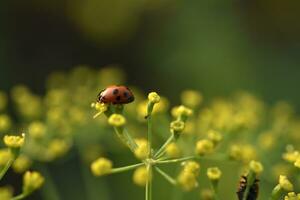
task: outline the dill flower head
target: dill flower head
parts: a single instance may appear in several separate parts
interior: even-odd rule
[[[148,95],[148,99],[150,103],[155,104],[160,102],[160,96],[155,92],[150,92]]]
[[[284,200],[300,200],[300,194],[296,194],[295,192],[289,192],[284,198]]]
[[[219,143],[222,139],[223,138],[220,132],[213,130],[209,130],[208,133],[208,139],[212,141],[212,142],[216,144]]]
[[[181,100],[183,104],[189,107],[194,108],[198,106],[202,103],[203,98],[201,93],[197,91],[193,90],[186,90],[182,92],[181,96]]]
[[[145,139],[135,139],[136,145],[137,143],[137,147],[134,151],[135,156],[139,159],[143,160],[147,158],[149,153],[148,150],[148,141]]]
[[[5,165],[12,157],[11,151],[8,150],[10,149],[1,149],[0,152],[0,167]]]
[[[186,171],[182,171],[177,178],[178,183],[181,187],[182,189],[186,191],[190,191],[198,187],[197,176],[194,175],[196,174]]]
[[[294,188],[292,183],[290,182],[286,176],[280,175],[279,180],[279,184],[280,188],[281,188],[286,191],[288,192],[293,191],[293,187]]]
[[[200,155],[204,155],[212,153],[214,149],[214,145],[212,141],[211,140],[203,139],[201,140],[199,140],[196,144],[196,154]]]
[[[26,194],[30,193],[37,189],[38,189],[43,185],[44,181],[44,177],[38,172],[32,172],[28,171],[24,174],[23,179],[23,192]]]
[[[259,162],[252,160],[249,164],[250,170],[251,170],[256,174],[260,174],[263,170],[263,165]]]
[[[212,168],[208,168],[207,171],[207,175],[209,179],[214,181],[219,180],[222,174],[222,173],[218,167],[214,167]]]
[[[7,187],[0,187],[0,199],[3,200],[11,200],[13,196],[13,192],[11,188]]]
[[[187,117],[191,116],[193,113],[194,112],[190,109],[182,105],[179,106],[175,107],[174,107],[171,112],[173,117],[177,118],[182,117],[186,118]]]
[[[111,126],[117,127],[121,127],[125,125],[126,123],[126,119],[123,115],[117,114],[113,114],[109,117],[108,122]]]
[[[170,123],[170,128],[171,132],[178,133],[182,132],[183,131],[185,127],[185,123],[182,121],[177,120]]]
[[[8,115],[2,114],[0,116],[0,131],[3,132],[8,131],[11,127],[12,123],[10,117]]]
[[[46,125],[43,123],[38,121],[34,121],[36,122],[33,122],[29,125],[28,130],[28,134],[33,138],[37,138],[35,139],[43,137],[46,133]]]
[[[151,173],[150,175],[146,167],[144,166],[143,166],[138,168],[134,171],[133,176],[133,182],[137,185],[142,187],[146,186],[147,181],[152,178]]]
[[[96,176],[101,176],[107,174],[109,174],[111,172],[113,165],[111,161],[105,158],[98,158],[98,159],[94,161],[91,165],[91,169],[92,173]]]
[[[167,145],[166,150],[166,155],[171,158],[176,158],[180,157],[181,153],[181,151],[179,147],[176,143],[172,142],[174,143],[169,143],[171,144]]]
[[[22,155],[18,157],[14,162],[12,166],[13,170],[17,173],[22,173],[29,169],[29,167],[30,167],[32,163],[30,159],[26,156],[24,155]]]
[[[8,147],[13,148],[19,148],[23,146],[25,141],[25,135],[23,132],[22,136],[11,136],[5,135],[3,140],[5,145]]]
[[[197,162],[193,161],[187,161],[182,163],[183,169],[184,172],[188,172],[193,174],[197,176],[199,175],[200,167],[200,166]]]

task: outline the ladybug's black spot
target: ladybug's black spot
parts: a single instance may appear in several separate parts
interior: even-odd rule
[[[120,92],[119,91],[118,89],[114,89],[113,92],[114,95],[116,95]]]
[[[128,98],[128,94],[129,96],[128,92],[125,91],[123,95],[124,95],[125,98]]]
[[[117,96],[116,99],[118,101],[122,100],[121,99],[121,96]]]
[[[134,101],[134,96],[129,96],[128,99],[129,103],[130,102]]]

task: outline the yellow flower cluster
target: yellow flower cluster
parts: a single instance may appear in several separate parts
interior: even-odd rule
[[[296,194],[293,192],[289,192],[284,198],[284,200],[300,200],[300,194]]]
[[[41,174],[37,172],[32,172],[28,171],[24,174],[23,179],[23,193],[27,194],[33,192],[33,191],[38,189],[42,186],[44,182],[44,178]]]
[[[14,148],[19,148],[23,146],[25,141],[25,134],[22,134],[22,136],[11,136],[5,135],[3,139],[4,143],[7,147]]]
[[[96,176],[101,176],[107,174],[109,174],[111,172],[113,165],[111,161],[105,158],[98,158],[98,159],[94,161],[91,165],[91,169],[92,173]]]
[[[197,186],[198,188],[198,183],[197,178],[199,174],[200,166],[199,164],[193,161],[189,161],[184,163],[183,164],[183,168],[181,172],[179,174],[177,179],[179,184],[182,188],[183,190],[188,191],[195,189]]]

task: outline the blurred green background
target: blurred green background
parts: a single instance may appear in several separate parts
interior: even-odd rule
[[[205,99],[217,96],[228,95],[237,90],[244,89],[263,97],[267,101],[272,102],[279,99],[287,100],[296,106],[300,104],[300,96],[296,88],[300,83],[300,22],[299,1],[295,0],[282,1],[278,0],[234,0],[220,1],[214,0],[206,1],[192,0],[188,1],[176,0],[46,0],[42,1],[36,0],[19,1],[15,0],[3,0],[0,7],[1,18],[0,41],[0,89],[8,90],[15,84],[26,84],[36,92],[41,94],[45,92],[45,80],[51,71],[69,69],[77,65],[86,64],[98,68],[111,64],[119,64],[127,74],[129,84],[138,86],[146,91],[155,90],[168,97],[173,104],[178,103],[180,91],[187,88],[198,89],[203,92]],[[123,193],[133,194],[128,199],[141,195],[143,190],[131,185],[123,188],[122,185],[129,185],[124,177],[113,176],[106,178],[110,185],[108,195],[115,195],[112,199],[120,199]],[[54,166],[50,166],[58,174],[57,181],[63,184],[75,177],[64,180],[60,178],[59,173],[66,175],[63,169],[58,169]],[[77,199],[85,199],[78,189]],[[114,193],[115,187],[119,189],[120,195]],[[75,178],[73,183],[81,182]],[[73,166],[71,161],[67,165]]]

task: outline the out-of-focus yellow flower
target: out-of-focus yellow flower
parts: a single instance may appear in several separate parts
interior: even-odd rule
[[[193,161],[187,161],[182,163],[183,169],[182,171],[191,173],[195,175],[196,176],[200,175],[199,174],[200,169],[200,165],[197,162]]]
[[[249,164],[250,170],[251,170],[256,174],[260,174],[263,170],[264,169],[262,164],[259,162],[252,160]]]
[[[200,195],[202,200],[213,200],[214,198],[214,192],[213,194],[212,190],[208,189],[203,189],[202,191],[201,189]]]
[[[155,105],[153,109],[152,114],[157,114],[166,112],[168,108],[169,104],[168,100],[166,98],[162,97],[161,96],[159,103],[155,104]],[[144,118],[147,114],[148,101],[146,100],[139,102],[136,108],[138,116],[140,119],[144,119]]]
[[[137,147],[134,151],[135,156],[140,159],[143,160],[147,158],[149,153],[148,150],[148,141],[145,139],[135,139],[136,145],[137,143]]]
[[[25,134],[22,134],[22,136],[11,136],[5,135],[3,140],[5,145],[8,147],[13,148],[19,148],[23,146],[25,141]]]
[[[251,161],[252,160],[256,159],[257,155],[255,148],[256,147],[252,147],[254,146],[247,144],[249,145],[243,145],[242,148],[242,161],[245,163],[247,163]]]
[[[182,92],[181,96],[181,100],[183,104],[184,105],[185,105],[191,108],[194,108],[198,106],[202,103],[203,98],[201,93],[197,91],[193,90],[186,90]]]
[[[13,170],[17,173],[22,173],[29,169],[29,167],[30,167],[32,163],[30,159],[26,156],[22,155],[18,157],[14,162],[12,166]]]
[[[38,189],[43,185],[44,181],[44,177],[38,172],[32,172],[28,171],[24,174],[23,179],[23,192],[26,194],[33,192],[33,191]]]
[[[242,160],[243,154],[242,148],[238,145],[232,145],[231,147],[230,145],[229,152],[229,157],[234,160]]]
[[[300,155],[299,151],[290,150],[286,152],[282,155],[283,159],[287,161],[288,162],[292,163],[296,162],[296,161],[300,156]]]
[[[300,200],[300,194],[295,194],[295,192],[289,192],[284,198],[284,200]]]
[[[8,131],[11,127],[12,123],[10,117],[8,115],[2,114],[0,116],[0,132],[4,132]]]
[[[150,175],[146,167],[144,166],[143,166],[138,168],[134,171],[133,176],[133,182],[139,186],[144,187],[145,187],[148,180],[152,178],[151,173]]]
[[[182,116],[183,117],[188,117],[192,115],[193,113],[194,112],[190,109],[182,105],[172,108],[171,112],[173,117],[178,118]]]
[[[149,102],[155,104],[160,102],[160,96],[155,92],[151,92],[148,94],[148,98]]]
[[[4,166],[12,157],[11,151],[8,149],[0,149],[0,166]]]
[[[7,187],[0,187],[0,199],[3,200],[11,200],[13,196],[13,192],[11,188]]]
[[[208,168],[207,171],[207,175],[209,179],[215,181],[220,179],[222,174],[222,173],[219,168],[215,167],[211,168]]]
[[[183,121],[179,121],[177,120],[170,123],[170,128],[171,132],[178,133],[182,132],[183,131],[185,127],[185,123]]]
[[[85,111],[81,108],[77,106],[73,106],[69,108],[69,116],[70,122],[71,122],[77,125],[79,124],[80,125],[84,125],[86,123],[87,119]]]
[[[201,140],[199,140],[196,144],[196,154],[200,155],[204,155],[212,153],[214,150],[214,145],[212,141],[211,140],[203,139]]]
[[[213,130],[209,130],[207,134],[208,134],[208,139],[212,141],[214,144],[218,144],[222,139],[223,137],[221,133],[217,131]]]
[[[47,129],[45,124],[39,121],[35,121],[31,123],[28,128],[28,134],[33,138],[37,138],[35,139],[42,138],[46,133],[46,131]]]
[[[190,191],[198,187],[197,175],[196,177],[194,173],[182,171],[179,175],[177,179],[178,183],[182,188],[182,189],[186,191]]]
[[[297,159],[294,164],[295,167],[300,168],[300,157],[298,158]]]
[[[281,162],[277,164],[272,167],[272,173],[276,179],[281,175],[289,175],[290,171],[290,166],[286,163]]]
[[[101,176],[107,174],[109,174],[111,172],[113,165],[111,161],[105,158],[98,158],[98,159],[94,161],[91,165],[91,169],[92,173],[96,176]]]
[[[288,180],[286,176],[280,175],[279,180],[279,184],[282,189],[288,192],[293,191],[293,187],[294,188],[292,183]]]
[[[51,140],[48,146],[48,152],[51,158],[55,158],[59,157],[63,155],[69,150],[70,146],[70,145],[66,140],[62,139],[54,139],[52,140]]]
[[[175,143],[170,143],[166,148],[166,155],[171,158],[176,158],[180,157],[181,153],[179,146]]]
[[[123,115],[117,114],[113,114],[109,117],[108,122],[111,126],[120,127],[124,126],[126,123],[126,119]]]
[[[183,131],[183,134],[188,135],[195,134],[196,132],[196,122],[194,121],[187,120],[189,121],[185,122],[185,127]]]
[[[274,133],[275,132],[268,131],[266,132],[264,132],[259,136],[258,141],[259,144],[262,149],[267,150],[271,149],[276,143],[276,137]]]

